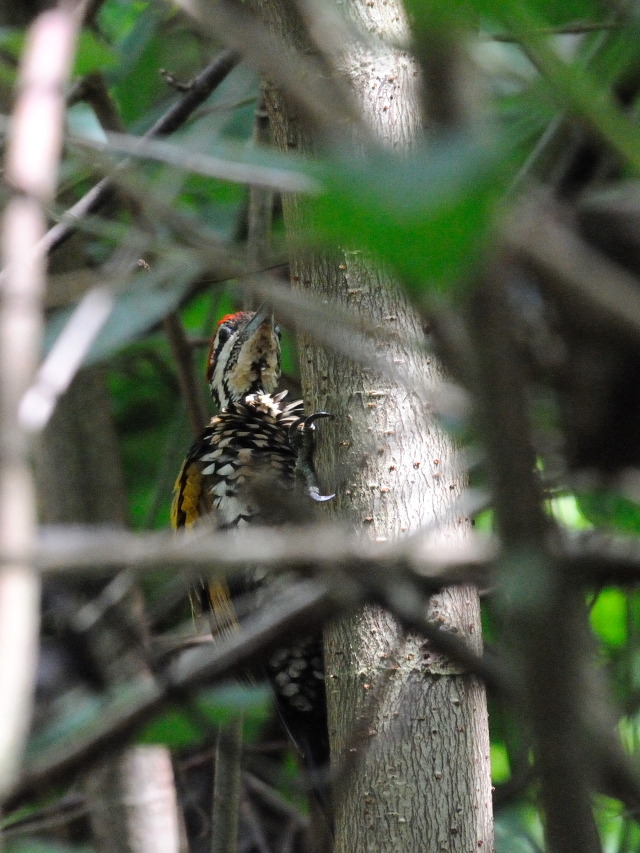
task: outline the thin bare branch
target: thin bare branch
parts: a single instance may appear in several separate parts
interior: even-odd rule
[[[34,555],[34,564],[45,577],[112,577],[124,567],[141,575],[179,566],[187,573],[198,574],[208,570],[223,573],[242,571],[247,562],[256,562],[272,570],[313,565],[317,568],[348,565],[355,576],[373,566],[376,571],[396,573],[406,569],[412,572],[425,589],[431,584],[434,589],[453,583],[473,583],[483,588],[490,587],[493,579],[490,567],[498,557],[497,542],[482,535],[472,533],[468,540],[455,546],[429,545],[428,537],[405,540],[394,546],[357,542],[342,528],[320,525],[287,531],[256,527],[232,533],[209,532],[187,537],[177,537],[168,533],[132,533],[127,531],[63,526],[44,528]],[[555,539],[550,550],[572,582],[588,588],[600,584],[634,585],[640,581],[640,538],[590,531]]]
[[[29,432],[36,432],[44,428],[52,414],[58,399],[69,387],[73,378],[81,366],[89,349],[110,315],[114,304],[114,295],[111,289],[102,284],[92,288],[83,297],[40,368],[35,380],[22,399],[19,409],[19,420],[24,429]]]
[[[556,27],[542,27],[530,32],[526,32],[521,35],[548,36],[578,35],[622,29],[625,25],[618,21],[604,21],[602,22],[578,22],[573,24]],[[494,41],[504,43],[518,43],[520,34],[516,36],[510,33],[483,33],[480,37],[484,40]]]
[[[0,547],[13,555],[0,574],[0,797],[11,787],[19,764],[29,724],[37,653],[39,618],[39,583],[30,561],[36,533],[35,503],[26,435],[18,420],[18,404],[31,381],[39,355],[42,319],[41,308],[45,282],[44,259],[33,250],[46,230],[44,207],[54,196],[61,145],[64,104],[63,91],[74,55],[80,7],[65,6],[39,15],[30,29],[19,78],[20,91],[15,108],[6,159],[6,182],[17,192],[6,207],[2,224],[2,251],[5,268],[0,305]]]
[[[213,800],[211,813],[212,817],[212,834],[211,853],[236,853],[238,836],[238,820],[240,812],[241,794],[241,763],[243,739],[243,716],[241,715],[219,728],[216,745]]]
[[[25,764],[22,776],[5,801],[7,809],[27,795],[36,793],[44,787],[70,777],[87,762],[97,758],[105,751],[124,744],[139,724],[160,711],[165,703],[175,701],[199,685],[253,666],[261,656],[269,653],[286,634],[304,629],[328,616],[332,608],[331,599],[323,586],[310,581],[303,581],[295,584],[271,607],[246,621],[242,633],[233,636],[218,644],[209,644],[188,652],[165,672],[160,681],[146,679],[127,685],[103,707],[98,716],[52,746],[31,757]]]
[[[559,566],[548,550],[548,542],[554,540],[552,524],[544,512],[541,485],[536,473],[536,457],[532,441],[524,375],[513,337],[514,325],[506,285],[505,269],[495,263],[479,284],[473,298],[472,333],[477,351],[479,412],[494,484],[494,501],[497,525],[505,548],[498,580],[502,606],[509,615],[508,637],[516,672],[522,673],[519,688],[526,699],[526,711],[533,735],[537,769],[541,780],[541,799],[546,817],[546,838],[550,852],[561,853],[576,849],[597,853],[601,847],[592,810],[588,761],[588,741],[580,711],[589,700],[584,693],[583,629],[584,605],[580,589],[564,587]]]
[[[154,159],[187,171],[234,182],[251,184],[276,190],[294,192],[316,192],[320,188],[314,179],[294,170],[246,162],[247,154],[245,150],[238,150],[239,162],[233,160],[231,148],[228,158],[216,157],[199,153],[167,142],[115,133],[108,133],[106,142],[85,137],[73,137],[69,140],[72,144],[102,152],[116,152],[125,153],[131,156]],[[244,156],[245,162],[240,161]]]
[[[208,420],[206,408],[201,389],[201,383],[197,382],[194,370],[192,351],[187,341],[179,315],[175,312],[167,316],[163,324],[178,373],[178,379],[182,396],[185,403],[193,435],[197,437],[204,428]]]
[[[122,134],[126,134],[126,127],[121,117],[116,104],[109,92],[104,76],[99,71],[85,76],[74,89],[73,93],[68,99],[69,106],[79,101],[85,101],[92,107],[102,128],[106,131]]]
[[[624,334],[640,340],[640,292],[638,288],[638,279],[610,260],[583,240],[576,231],[561,222],[557,210],[549,199],[533,196],[527,199],[510,218],[508,228],[503,231],[503,243],[511,252],[527,261],[543,273],[541,280],[542,286],[572,308],[576,320],[585,317],[585,322],[592,323],[594,317],[606,320]]]
[[[33,756],[28,762],[22,779],[13,791],[12,802],[46,785],[67,777],[85,762],[97,757],[105,750],[124,743],[138,724],[156,713],[169,701],[175,701],[201,684],[234,674],[262,659],[288,635],[302,629],[309,631],[329,617],[358,606],[371,594],[379,601],[377,591],[369,589],[369,574],[363,570],[359,579],[363,583],[346,583],[345,571],[351,564],[345,561],[337,585],[308,580],[296,582],[263,607],[243,621],[243,630],[218,644],[204,643],[185,652],[162,673],[158,681],[145,679],[125,687],[117,698],[107,703],[97,717],[50,749]],[[481,658],[470,654],[464,642],[422,619],[420,626],[412,623],[412,627],[424,628],[437,640],[443,640],[445,650],[453,659],[469,665],[470,670],[495,681],[497,676],[492,665],[486,665]],[[267,534],[286,537],[281,531],[266,530],[247,532]],[[308,551],[309,539],[308,531],[304,538]],[[393,607],[397,597],[392,595],[390,603]],[[245,551],[241,557],[246,563],[248,556]],[[215,559],[208,550],[209,563]],[[325,536],[324,551],[329,546]],[[377,573],[380,587],[382,573]],[[315,544],[320,551],[320,541]]]
[[[125,568],[139,573],[152,572],[162,568],[182,566],[197,573],[207,569],[223,572],[243,569],[247,563],[257,563],[270,569],[315,565],[323,566],[349,566],[354,573],[366,572],[371,565],[379,566],[381,571],[395,567],[413,567],[425,584],[489,582],[483,567],[496,558],[495,542],[485,536],[471,534],[465,542],[454,545],[429,543],[428,536],[409,537],[393,545],[371,542],[360,542],[339,526],[313,525],[284,530],[271,527],[256,527],[231,532],[195,531],[183,537],[168,533],[131,533],[127,531],[75,526],[45,528],[34,558],[37,566],[45,576],[108,576]]]
[[[304,815],[288,801],[281,796],[276,790],[248,771],[243,772],[243,782],[247,789],[260,798],[270,809],[296,823],[297,827],[306,828],[308,825],[308,818]]]
[[[195,79],[189,90],[147,132],[144,138],[150,138],[171,134],[185,123],[192,114],[206,99],[211,93],[228,75],[238,63],[238,56],[234,51],[226,50],[219,55]],[[53,226],[38,243],[35,250],[43,255],[53,251],[64,242],[75,232],[78,220],[82,219],[94,212],[105,202],[112,190],[110,178],[104,178],[64,214],[60,222]]]
[[[255,845],[257,849],[258,853],[271,853],[267,840],[258,815],[249,798],[243,795],[241,803],[242,816],[248,827]]]
[[[7,821],[7,825],[2,828],[3,839],[17,838],[44,832],[69,823],[77,818],[86,816],[87,806],[83,795],[75,793],[66,795],[56,803],[37,809],[24,817]]]

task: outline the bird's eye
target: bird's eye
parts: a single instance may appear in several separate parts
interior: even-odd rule
[[[280,341],[281,337],[282,339],[282,333],[280,327],[277,325],[275,325],[274,328],[275,333]]]
[[[231,330],[227,326],[223,325],[219,329],[217,335],[218,341],[221,343],[225,343],[229,338],[231,334]]]

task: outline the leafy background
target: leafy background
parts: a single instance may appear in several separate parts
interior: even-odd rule
[[[640,66],[640,20],[629,14],[623,26],[610,26],[611,9],[600,3],[504,0],[484,4],[478,0],[465,6],[466,22],[479,32],[472,51],[483,72],[484,132],[473,137],[463,133],[402,158],[379,152],[359,161],[342,152],[311,167],[292,158],[281,160],[292,173],[307,172],[322,183],[323,191],[311,200],[316,227],[315,240],[359,245],[395,271],[418,306],[427,312],[434,305],[458,306],[489,243],[504,199],[524,184],[528,160],[550,122],[567,113],[594,129],[622,159],[621,177],[637,177],[640,166],[636,100],[624,115],[609,95],[611,86]],[[205,343],[218,317],[238,307],[241,297],[233,281],[212,281],[201,258],[191,259],[178,223],[187,223],[232,249],[246,240],[247,187],[140,158],[127,168],[134,199],[147,221],[141,254],[154,271],[149,281],[142,272],[121,284],[115,311],[90,357],[105,365],[127,487],[130,521],[135,530],[167,528],[173,480],[192,437],[174,363],[160,320],[177,305],[200,375],[204,376]],[[220,48],[177,8],[158,2],[106,0],[80,41],[74,74],[101,73],[128,134],[141,135],[178,96],[158,71],[166,68],[176,80],[188,82]],[[608,587],[590,593],[591,624],[602,666],[621,711],[619,731],[629,752],[636,753],[640,744],[640,598],[637,592]],[[492,767],[496,789],[497,842],[500,853],[521,853],[543,849],[541,822],[528,770],[530,761],[515,721],[493,701],[491,708]],[[270,165],[274,155],[255,147],[252,134],[260,82],[253,70],[238,66],[170,142],[199,153]],[[640,505],[614,489],[562,489],[549,491],[548,509],[564,527],[640,534]],[[80,270],[98,270],[134,222],[130,205],[113,205],[85,222],[82,234],[52,258],[52,278]],[[269,698],[261,691],[227,688],[201,696],[200,710],[211,723],[221,722],[230,707],[248,709],[247,736],[255,739],[269,714]],[[60,194],[51,220],[82,195],[100,173],[100,163],[71,141],[62,166]],[[606,851],[633,851],[640,848],[638,825],[617,801],[601,797],[596,813]],[[197,746],[208,733],[178,709],[149,724],[140,735],[141,742],[162,742],[177,750]],[[25,32],[7,26],[0,31],[0,78],[11,86]],[[68,130],[73,135],[104,141],[103,131],[91,105],[81,101],[68,108]],[[48,314],[47,347],[52,343],[70,312],[63,295]],[[297,363],[294,337],[285,329],[283,366],[291,387],[297,387]],[[604,25],[592,32],[540,37],[550,27],[563,28],[577,23]],[[284,257],[282,224],[276,205],[273,263]],[[541,436],[558,430],[557,418],[546,411],[535,424]],[[421,2],[407,2],[418,33],[426,18]],[[494,637],[495,614],[489,601],[484,616],[488,642]],[[431,9],[439,25],[447,25],[448,3]],[[10,848],[49,851],[58,847],[34,841]],[[492,530],[490,511],[476,519],[476,529]],[[177,224],[157,212],[168,207],[182,217]],[[459,431],[471,444],[477,439],[468,424]],[[508,39],[514,31],[521,35],[525,50]],[[482,472],[471,471],[473,485],[483,485]],[[162,594],[157,588],[146,589],[151,603]]]

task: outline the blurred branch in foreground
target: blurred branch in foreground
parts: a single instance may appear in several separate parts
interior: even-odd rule
[[[52,201],[55,191],[59,156],[61,151],[64,108],[63,90],[73,62],[77,32],[81,22],[81,4],[75,8],[69,5],[43,14],[32,24],[20,72],[20,85],[6,157],[6,180],[15,193],[5,208],[2,224],[2,255],[5,268],[0,305],[0,548],[12,556],[0,571],[0,718],[2,722],[0,738],[0,796],[13,785],[30,722],[38,640],[39,616],[39,582],[30,561],[35,535],[35,502],[27,437],[18,421],[18,405],[32,378],[39,356],[42,325],[41,307],[45,282],[44,259],[34,251],[46,229],[44,206]]]

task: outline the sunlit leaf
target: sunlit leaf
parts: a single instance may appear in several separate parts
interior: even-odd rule
[[[592,628],[604,642],[613,647],[622,647],[627,641],[627,602],[625,594],[618,589],[608,588],[601,591],[595,603],[591,609],[590,618]]]
[[[75,60],[74,74],[81,76],[99,70],[105,70],[114,67],[118,61],[116,53],[96,35],[91,31],[86,29],[81,32],[78,43]]]
[[[505,782],[510,778],[511,774],[508,752],[505,743],[492,742],[490,749],[491,760],[492,780],[494,784],[500,784]]]
[[[173,749],[178,749],[197,744],[202,742],[204,735],[200,727],[194,724],[193,716],[181,710],[170,709],[144,726],[137,736],[138,743],[145,744],[162,744]]]
[[[581,511],[578,501],[574,495],[566,494],[555,498],[549,501],[550,510],[554,518],[559,522],[569,528],[576,530],[584,530],[593,527],[589,521]]]
[[[252,717],[262,721],[267,717],[270,711],[272,696],[270,689],[267,685],[245,685],[238,683],[230,683],[208,691],[201,691],[195,701],[196,706],[209,721],[216,724],[223,724],[235,718],[240,711],[247,717]]]
[[[593,526],[602,526],[623,532],[640,534],[640,505],[608,490],[601,490],[590,493],[581,493],[577,495],[577,501],[580,512]]]
[[[544,848],[542,838],[542,828],[540,814],[532,806],[510,806],[500,810],[495,819],[495,844],[497,853],[541,853]]]
[[[504,188],[505,150],[500,145],[480,146],[462,136],[402,158],[392,153],[339,162],[329,169],[325,182],[328,191],[311,200],[313,220],[323,238],[347,247],[365,249],[389,267],[394,269],[417,295],[426,287],[443,287],[458,281],[476,262],[492,225],[496,202]]]

